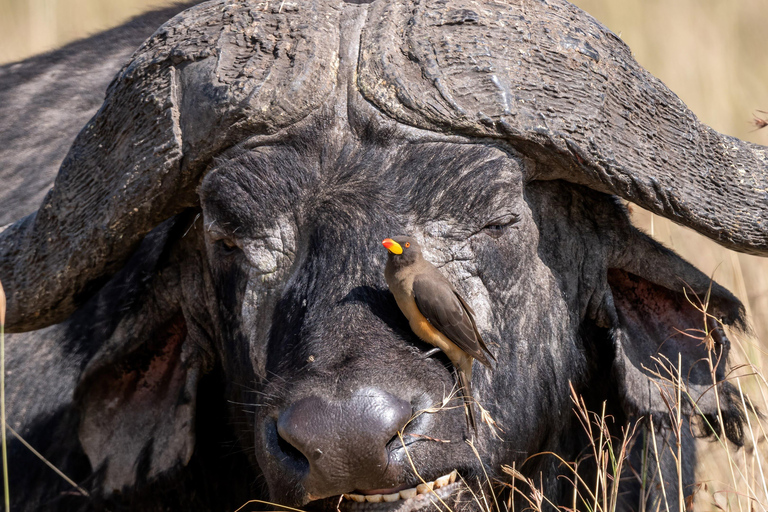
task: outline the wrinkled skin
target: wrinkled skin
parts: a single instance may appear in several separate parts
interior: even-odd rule
[[[691,392],[712,422],[717,414],[711,375],[699,362],[708,355],[704,346],[674,330],[702,329],[703,316],[685,300],[683,287],[703,297],[710,285],[709,278],[632,227],[618,197],[560,179],[535,179],[567,174],[560,158],[536,161],[505,141],[425,131],[394,120],[341,86],[314,112],[276,135],[232,145],[210,159],[199,181],[181,191],[183,208],[151,231],[114,275],[102,278],[67,320],[39,331],[9,335],[9,423],[92,495],[77,496],[15,440],[11,445],[11,475],[15,509],[233,510],[252,498],[316,510],[336,510],[341,493],[415,486],[420,476],[429,481],[456,469],[467,484],[453,484],[441,496],[454,510],[478,509],[468,490],[481,491],[486,475],[508,481],[501,465],[514,465],[555,503],[570,504],[572,489],[554,455],[576,461],[589,443],[572,410],[571,385],[593,411],[606,402],[613,435],[637,420],[639,433],[628,463],[639,469],[650,413],[654,414],[660,446],[671,441],[664,404],[649,379],[657,356],[683,361]],[[493,370],[475,365],[472,394],[499,427],[481,423],[476,434],[467,429],[460,398],[449,398],[456,385],[450,362],[441,354],[424,357],[430,347],[414,336],[383,281],[386,254],[379,241],[400,233],[417,237],[428,259],[442,270],[475,310],[478,328],[497,359]],[[712,285],[711,313],[726,324],[743,325],[743,307],[726,289]],[[719,384],[722,412],[730,439],[739,443],[741,417],[731,402],[729,385]],[[620,509],[640,508],[639,483],[626,471]],[[684,486],[692,484],[695,456],[690,429],[684,428]],[[714,354],[721,357],[716,378],[723,379],[729,341],[717,330]],[[677,480],[665,481],[670,508],[677,508]],[[424,500],[391,504],[404,511],[433,506]],[[666,475],[675,475],[674,461],[666,454],[660,462]],[[646,505],[654,509],[661,498],[653,484]],[[582,463],[587,483],[595,478],[589,460]],[[351,502],[342,500],[340,510],[351,510]]]
[[[487,339],[496,346],[499,372],[477,371],[478,396],[504,396],[518,404],[512,409],[490,399],[485,406],[521,443],[498,451],[484,434],[481,446],[492,467],[509,460],[512,450],[551,449],[533,418],[547,418],[551,412],[565,412],[566,403],[544,403],[515,384],[543,379],[566,400],[568,382],[584,364],[569,329],[568,319],[557,313],[568,309],[551,291],[556,284],[536,253],[537,244],[520,244],[519,239],[536,240],[534,216],[524,198],[518,165],[495,147],[437,143],[412,147],[361,145],[351,141],[329,155],[329,167],[318,166],[315,154],[297,155],[292,148],[267,149],[209,174],[201,188],[203,216],[207,231],[214,282],[243,283],[235,296],[232,289],[216,289],[221,316],[235,309],[238,345],[249,348],[241,354],[255,365],[242,379],[266,382],[265,395],[279,397],[256,411],[256,454],[262,469],[276,466],[274,441],[267,438],[279,411],[306,396],[317,395],[330,402],[343,400],[362,389],[377,388],[409,402],[415,412],[439,403],[455,384],[444,357],[419,358],[425,347],[408,329],[381,279],[386,256],[376,243],[390,232],[410,232],[422,237],[429,256],[451,276],[475,307]],[[458,466],[479,469],[463,439],[462,408],[447,411],[421,416],[405,430],[453,441],[449,449],[439,443],[413,442],[409,448],[425,475],[439,476]],[[398,440],[391,440],[389,466],[384,475],[360,473],[359,481],[339,480],[308,492],[324,498],[357,489],[387,488],[414,481]],[[302,505],[303,495],[292,496],[295,483],[285,479],[285,470],[266,475],[272,496],[285,496]],[[217,240],[233,239],[243,250],[224,258]],[[488,234],[484,227],[504,217],[503,233]],[[440,190],[455,190],[458,195],[424,201]],[[535,323],[529,320],[537,301],[546,306]],[[253,315],[266,307],[272,316]],[[471,176],[484,175],[482,187]],[[296,161],[287,170],[278,163]],[[262,183],[274,183],[265,195]],[[361,195],[366,198],[363,209],[358,205]],[[230,371],[242,374],[241,364]],[[313,167],[318,175],[306,178]],[[575,361],[569,369],[562,361]]]

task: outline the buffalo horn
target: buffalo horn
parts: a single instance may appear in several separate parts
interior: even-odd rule
[[[500,139],[533,161],[527,179],[563,179],[623,197],[655,213],[692,228],[728,248],[757,255],[768,255],[768,148],[723,135],[701,123],[680,99],[634,60],[628,47],[615,35],[578,8],[562,0],[515,0],[508,2],[475,2],[467,0],[413,0],[401,2],[378,2],[372,7],[363,33],[358,85],[365,98],[399,121],[424,129]]]

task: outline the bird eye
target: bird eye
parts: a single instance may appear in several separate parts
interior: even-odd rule
[[[406,248],[409,248],[410,247],[410,243],[406,242],[405,245]]]

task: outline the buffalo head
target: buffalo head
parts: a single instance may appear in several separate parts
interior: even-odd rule
[[[668,89],[637,65],[622,41],[575,7],[558,0],[503,3],[458,1],[350,2],[327,0],[280,5],[222,0],[201,4],[175,17],[145,42],[111,84],[103,107],[79,134],[41,208],[0,233],[0,276],[9,293],[9,328],[19,331],[50,326],[130,282],[133,300],[109,312],[114,321],[97,338],[76,390],[79,440],[104,493],[129,489],[180,472],[207,442],[195,434],[200,379],[220,375],[221,422],[233,430],[255,473],[264,477],[266,498],[286,505],[336,508],[342,495],[397,500],[389,507],[415,511],[436,496],[453,506],[473,507],[477,477],[511,464],[537,479],[555,502],[569,493],[554,459],[528,457],[544,451],[575,459],[586,442],[572,411],[570,386],[594,407],[606,400],[618,426],[653,414],[661,443],[667,440],[666,407],[654,383],[662,361],[681,362],[689,391],[702,415],[722,419],[732,440],[739,442],[741,415],[731,406],[729,386],[720,382],[717,401],[711,376],[723,379],[729,344],[718,324],[742,325],[743,307],[729,292],[633,227],[618,196],[698,231],[728,247],[755,254],[768,253],[768,224],[765,216],[768,158],[765,149],[721,135],[700,123]],[[399,232],[412,235],[477,312],[477,326],[497,358],[494,371],[475,365],[473,395],[487,413],[475,436],[466,426],[449,361],[441,354],[426,357],[429,348],[412,333],[384,283],[381,239]],[[454,472],[461,478],[436,492],[410,498],[416,485]],[[715,332],[713,349],[678,332],[706,326]],[[708,295],[708,317],[689,302]],[[701,363],[714,355],[713,370]]]

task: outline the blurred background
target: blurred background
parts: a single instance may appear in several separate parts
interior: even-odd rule
[[[751,142],[768,145],[768,128],[756,130],[756,116],[768,120],[768,100],[768,0],[575,0],[577,4],[621,37],[629,46],[640,63],[669,87],[706,123],[719,131]],[[154,0],[0,0],[0,64],[15,61],[114,26],[144,11],[173,3]],[[728,251],[689,230],[631,206],[636,224],[738,295],[748,309],[756,336],[731,335],[735,346],[735,364],[749,362],[761,369],[768,349],[768,260]],[[704,456],[699,478],[704,481],[721,480],[723,459],[713,454],[709,463]],[[712,509],[719,498],[716,492],[709,490],[709,499],[697,501],[697,508]],[[764,440],[751,449],[766,450]],[[756,385],[754,392],[761,394],[764,388]]]
[[[56,48],[67,43],[118,25],[134,16],[152,9],[174,4],[176,1],[148,0],[0,0],[0,64],[23,59],[29,56]]]

